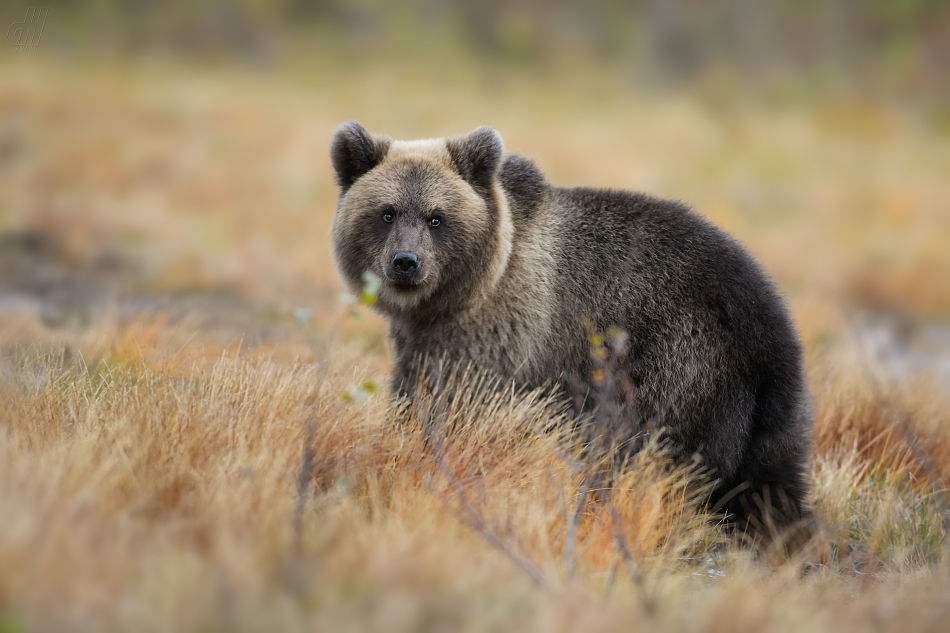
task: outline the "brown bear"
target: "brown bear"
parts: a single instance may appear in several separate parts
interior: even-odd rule
[[[742,516],[763,499],[782,500],[782,516],[802,516],[807,493],[807,468],[812,420],[799,339],[788,311],[775,285],[743,246],[681,203],[625,191],[550,186],[531,160],[505,152],[500,134],[483,126],[462,137],[404,142],[372,134],[352,120],[336,128],[330,155],[341,191],[332,230],[333,251],[339,272],[350,290],[360,293],[367,270],[381,279],[376,308],[387,317],[395,370],[394,393],[411,394],[416,387],[418,358],[438,358],[466,364],[498,378],[499,389],[530,389],[556,386],[566,399],[576,399],[580,382],[589,381],[594,366],[589,335],[620,326],[626,334],[624,351],[615,368],[628,388],[624,419],[632,439],[650,426],[663,426],[671,443],[687,454],[697,453],[721,482],[717,494],[725,511]],[[593,389],[582,398],[581,411],[604,406]]]

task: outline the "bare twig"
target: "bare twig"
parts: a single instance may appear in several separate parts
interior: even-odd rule
[[[437,467],[446,479],[458,505],[457,509],[443,500],[448,509],[463,523],[474,529],[482,538],[505,556],[532,579],[537,585],[548,588],[552,585],[539,569],[525,557],[518,552],[492,530],[488,523],[472,505],[465,494],[463,487],[446,459],[443,435],[446,429],[448,416],[444,409],[444,390],[441,378],[441,371],[438,367],[435,382],[435,391],[430,409],[424,424],[426,439],[432,446]]]
[[[306,508],[306,504],[314,472],[313,455],[313,445],[315,437],[316,423],[316,408],[311,412],[306,421],[304,445],[302,451],[297,486],[298,497],[294,520],[295,548],[299,554],[302,550],[303,516]]]
[[[449,481],[450,489],[456,497],[460,508],[455,508],[448,503],[444,504],[461,522],[474,529],[485,540],[503,554],[530,577],[538,585],[550,589],[550,583],[540,570],[526,558],[518,553],[493,531],[479,514],[470,504],[465,496],[457,479],[446,469],[444,465],[440,465],[440,469]]]
[[[565,560],[569,576],[573,581],[576,571],[575,546],[580,523],[587,502],[587,498],[590,486],[590,471],[584,475],[583,480],[578,496],[578,503],[572,518],[565,546]]]
[[[611,498],[608,504],[613,523],[615,540],[618,549],[624,561],[627,565],[632,579],[637,586],[642,585],[642,577],[627,544],[625,531],[623,528],[622,518]]]

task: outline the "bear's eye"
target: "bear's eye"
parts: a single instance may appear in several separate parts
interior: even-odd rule
[[[441,215],[436,215],[430,219],[429,222],[430,227],[434,228],[440,226],[442,222],[442,218]]]
[[[389,210],[387,210],[383,212],[382,217],[383,221],[387,223],[392,223],[394,219],[393,213]]]

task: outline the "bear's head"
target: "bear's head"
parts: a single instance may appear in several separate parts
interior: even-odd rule
[[[351,121],[336,128],[331,145],[331,159],[341,191],[332,228],[332,241],[336,265],[350,291],[360,294],[367,270],[381,279],[376,308],[389,315],[422,316],[462,308],[488,294],[503,274],[511,252],[513,227],[504,193],[497,180],[504,149],[500,134],[488,127],[480,127],[465,136],[405,142],[369,133],[360,123]]]

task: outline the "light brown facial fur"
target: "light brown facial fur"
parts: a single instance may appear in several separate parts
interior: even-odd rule
[[[334,255],[342,276],[353,293],[361,291],[365,271],[370,271],[382,281],[376,307],[389,314],[431,314],[447,309],[457,309],[484,295],[501,276],[510,254],[512,227],[504,197],[493,182],[487,191],[477,191],[471,182],[464,179],[444,139],[403,142],[373,137],[362,130],[350,144],[366,142],[387,146],[380,160],[354,179],[341,196],[333,226]],[[396,257],[413,258],[411,274],[406,274],[396,263]],[[342,164],[341,182],[345,180],[347,164]],[[347,128],[340,133],[346,140]]]

